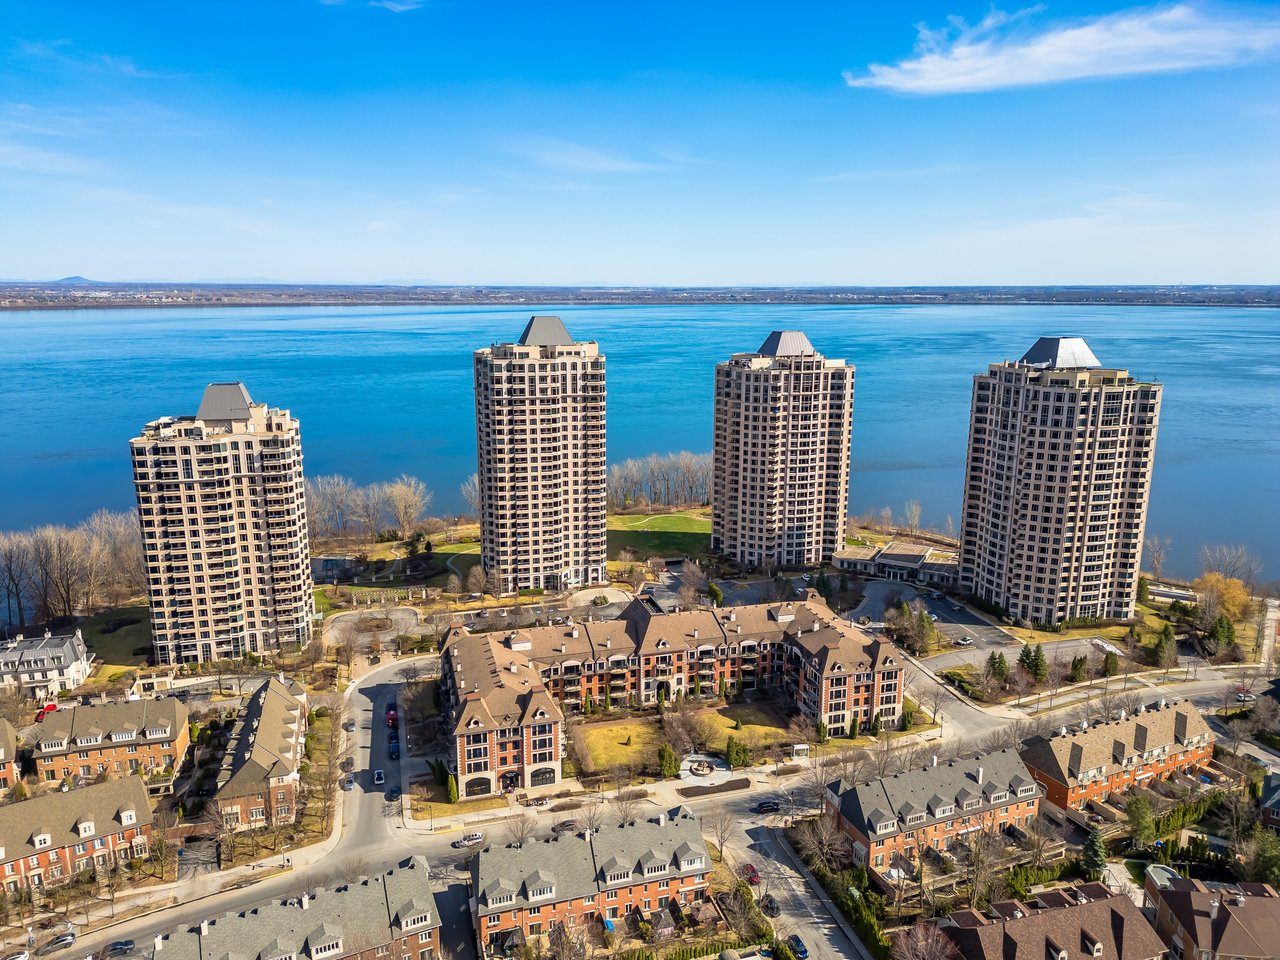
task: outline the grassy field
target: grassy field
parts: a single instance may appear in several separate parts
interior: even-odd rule
[[[414,784],[410,791],[411,809],[411,818],[418,820],[430,820],[437,816],[442,817],[455,817],[461,815],[478,813],[490,810],[506,808],[508,804],[505,796],[499,795],[463,800],[453,804],[447,803],[447,786],[424,782]]]
[[[152,636],[147,605],[139,605],[117,608],[103,612],[82,622],[79,627],[88,646],[102,663],[104,669],[134,667],[146,664],[151,651]]]
[[[434,545],[433,555],[436,562],[447,567],[450,560],[453,560],[464,589],[467,574],[471,568],[480,564],[480,544],[474,541],[461,541],[453,543],[440,543]],[[451,571],[447,570],[430,578],[427,582],[428,586],[444,588],[448,580]]]
[[[1128,632],[1128,626],[1113,625],[1115,626],[1086,626],[1060,631],[1043,631],[1007,626],[1003,627],[1009,633],[1029,643],[1039,643],[1070,639],[1077,639],[1098,636],[1113,642],[1122,649]],[[1142,645],[1149,646],[1154,644],[1167,618],[1161,615],[1161,609],[1150,605],[1138,604],[1136,609],[1143,621],[1139,628],[1139,640]]]
[[[709,517],[702,512],[688,511],[679,513],[636,515],[609,515],[607,522],[608,558],[615,561],[622,550],[629,549],[642,561],[654,556],[699,556],[709,549],[711,522]]]
[[[633,761],[642,765],[652,765],[661,739],[658,724],[652,720],[627,720],[612,722],[587,723],[574,726],[574,736],[585,745],[594,772],[603,773],[612,766]]]
[[[705,711],[703,715],[712,721],[717,732],[709,741],[709,747],[713,750],[723,750],[730,735],[740,739],[753,740],[764,746],[791,742],[793,738],[789,733],[785,721],[769,708],[746,704],[735,704]],[[739,721],[742,725],[740,730],[733,729]]]

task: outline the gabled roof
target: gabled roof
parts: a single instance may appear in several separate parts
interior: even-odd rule
[[[772,331],[757,351],[760,355],[771,356],[813,356],[817,352],[805,334],[800,331]]]
[[[1079,337],[1042,337],[1021,357],[1020,362],[1028,365],[1052,369],[1099,368],[1102,364],[1091,350],[1084,339]]]
[[[531,317],[518,342],[522,345],[531,346],[555,346],[570,345],[575,342],[568,332],[561,318],[557,316],[544,315]]]
[[[45,753],[41,746],[66,739],[67,745],[59,753],[76,749],[75,738],[96,735],[105,738],[115,734],[132,734],[140,738],[148,728],[166,728],[170,737],[176,737],[187,721],[189,713],[187,706],[175,697],[164,697],[157,699],[144,699],[64,707],[47,716],[33,736],[32,741],[37,756]]]
[[[87,840],[79,835],[78,824],[93,822],[95,838],[151,824],[152,820],[146,787],[140,776],[132,775],[64,792],[56,791],[4,806],[0,821],[0,847],[3,851],[2,863],[37,853],[34,837],[48,833],[51,843],[42,849],[55,849]],[[135,823],[126,828],[120,816],[124,810],[133,811]]]
[[[206,388],[196,415],[196,419],[206,421],[249,420],[252,401],[243,383],[237,381],[228,383],[211,383]]]
[[[273,676],[250,697],[233,729],[228,749],[218,776],[217,799],[260,793],[268,780],[288,777],[296,772],[301,760],[301,736],[305,712],[305,694],[295,680],[284,681]]]
[[[1218,957],[1271,957],[1276,955],[1276,945],[1280,943],[1280,900],[1275,889],[1266,884],[1240,884],[1233,888],[1219,885],[1211,888],[1201,881],[1176,878],[1157,888],[1157,894],[1194,944],[1195,951],[1210,950]],[[1190,945],[1185,945],[1189,955]]]

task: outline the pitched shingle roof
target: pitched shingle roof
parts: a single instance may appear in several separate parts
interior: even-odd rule
[[[226,799],[260,793],[268,780],[287,777],[296,771],[301,759],[300,734],[305,721],[305,694],[296,682],[272,677],[250,698],[233,729],[227,753],[219,772],[216,799]]]
[[[1265,884],[1240,884],[1233,888],[1221,887],[1211,888],[1200,881],[1177,878],[1158,888],[1157,893],[1199,950],[1210,950],[1221,957],[1273,957],[1280,942],[1280,900],[1275,889]]]
[[[33,736],[33,750],[38,755],[67,752],[76,749],[75,738],[91,735],[100,736],[104,745],[115,735],[128,739],[144,736],[147,729],[165,729],[165,737],[176,737],[188,720],[189,712],[186,705],[173,696],[157,699],[144,699],[64,707],[47,716]],[[52,743],[66,741],[63,748],[53,748]]]
[[[374,877],[361,877],[343,886],[316,891],[303,897],[269,901],[240,913],[226,914],[209,921],[204,933],[199,926],[172,930],[159,941],[154,960],[221,960],[230,956],[247,960],[267,960],[284,955],[304,957],[307,947],[342,940],[342,952],[336,956],[354,956],[414,932],[440,927],[440,919],[429,884],[427,861],[418,855],[393,869]],[[425,915],[428,920],[405,929],[404,922]]]
[[[5,806],[0,814],[0,860],[7,862],[37,853],[39,849],[57,848],[83,841],[78,824],[89,821],[94,824],[94,832],[87,837],[98,837],[119,832],[126,828],[121,813],[132,810],[137,827],[152,823],[146,787],[141,778],[135,775],[93,784],[73,791],[56,791]],[[46,834],[50,836],[50,845],[37,849],[33,838]]]
[[[446,634],[443,650],[443,669],[451,673],[458,700],[454,708],[454,729],[488,729],[513,726],[536,720],[541,712],[547,721],[562,720],[562,712],[546,688],[538,671],[530,661],[528,649],[510,649],[513,633],[496,632],[473,635],[463,627],[454,627]]]
[[[687,808],[678,807],[649,819],[634,821],[623,826],[609,825],[594,833],[562,834],[548,840],[530,842],[520,846],[484,847],[472,862],[472,875],[479,914],[485,915],[533,904],[546,904],[588,896],[625,884],[606,881],[609,874],[626,873],[626,884],[645,882],[645,868],[664,864],[667,870],[659,875],[648,875],[649,881],[708,872],[709,863],[699,821]],[[548,885],[553,880],[553,896],[530,901],[530,890]],[[697,864],[681,870],[680,863],[695,858],[701,858]],[[514,898],[508,902],[491,902],[506,895]]]
[[[968,814],[1019,799],[1024,801],[1041,795],[1027,777],[1027,772],[1017,753],[1007,750],[913,770],[859,784],[834,781],[827,788],[838,797],[841,816],[867,837],[890,836],[899,830],[912,829],[966,815],[962,805],[968,799],[978,799],[981,803]],[[878,835],[874,825],[891,820],[895,822],[895,829]],[[907,826],[906,817],[923,813],[925,820]],[[1018,786],[1030,786],[1033,790],[1019,798],[1017,792]],[[1007,797],[993,803],[991,796],[1006,791]]]
[[[1020,755],[1028,766],[1045,774],[1055,781],[1070,786],[1078,784],[1080,772],[1101,769],[1103,777],[1125,768],[1125,758],[1134,758],[1131,763],[1141,763],[1142,754],[1167,748],[1168,753],[1180,752],[1187,741],[1201,736],[1210,743],[1215,738],[1203,717],[1190,702],[1159,701],[1125,718],[1093,724],[1083,730],[1073,726],[1051,737],[1038,736],[1028,742]]]
[[[971,909],[954,912],[939,926],[966,960],[1054,960],[1063,955],[1068,960],[1083,960],[1097,956],[1107,960],[1149,960],[1165,956],[1165,946],[1129,896],[1114,894],[1101,884],[1088,884],[1052,898],[1044,896],[1027,904],[1002,903],[993,918]]]

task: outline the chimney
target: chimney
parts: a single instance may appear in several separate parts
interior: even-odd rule
[[[699,635],[698,628],[694,627],[692,633],[693,639],[697,639]]]
[[[1220,905],[1218,900],[1214,899],[1209,902],[1209,916],[1211,923],[1217,920]]]
[[[1060,727],[1059,732],[1061,736],[1066,736],[1068,731],[1067,732],[1067,727],[1064,725]]]
[[[1164,709],[1168,703],[1164,697],[1161,697],[1158,704],[1158,709]]]
[[[575,639],[579,638],[579,630],[575,627],[571,632],[571,637]]]
[[[207,936],[209,932],[209,921],[206,919],[201,919],[199,926],[200,934],[203,936]],[[1216,911],[1216,900],[1213,905]]]
[[[1118,718],[1120,721],[1124,721],[1127,714],[1125,709],[1121,708],[1119,711]]]
[[[666,817],[664,812],[660,812],[657,814],[656,821],[659,827],[664,826],[666,822]]]
[[[982,765],[978,765],[976,772],[976,781],[980,788],[984,781],[984,768]]]
[[[736,611],[731,611],[729,615],[729,622],[736,622]]]
[[[309,907],[310,898],[309,894],[304,892],[301,897],[300,902],[301,908],[306,911]]]
[[[936,767],[938,764],[938,755],[934,754],[932,757],[932,766]]]
[[[153,939],[153,953],[157,953],[162,950],[164,938],[162,934],[156,934]]]

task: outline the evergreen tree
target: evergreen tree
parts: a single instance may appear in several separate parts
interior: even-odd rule
[[[1018,657],[1018,664],[1029,673],[1033,672],[1034,645],[1027,644],[1023,646]]]
[[[665,688],[660,686],[657,692],[657,706],[660,713],[665,709]]]
[[[590,715],[593,711],[593,706],[590,691],[586,691],[583,696],[583,709],[585,714]]]
[[[1088,878],[1093,881],[1099,881],[1106,867],[1107,860],[1104,842],[1099,830],[1095,827],[1091,831],[1084,848],[1082,865]]]
[[[1150,804],[1146,797],[1140,794],[1134,794],[1128,799],[1125,808],[1129,831],[1136,849],[1145,849],[1154,841],[1156,836],[1154,820]]]
[[[447,797],[450,804],[457,803],[459,798],[457,782],[455,775],[449,775],[447,782]]]
[[[660,775],[664,778],[672,778],[679,775],[680,761],[674,750],[668,744],[661,744],[658,749],[658,762]]]
[[[693,693],[695,697],[700,697],[702,692],[700,676],[695,673]]]
[[[824,721],[818,720],[815,726],[816,736],[816,741],[820,744],[825,743],[828,737],[827,725]]]
[[[882,730],[881,718],[878,712],[873,717],[870,729],[870,735],[873,737],[879,737]]]
[[[1079,683],[1088,679],[1087,673],[1088,663],[1087,655],[1073,657],[1070,670],[1070,680],[1074,683]]]
[[[1146,576],[1139,576],[1137,584],[1137,602],[1144,604],[1149,603],[1149,585]]]
[[[728,688],[726,679],[722,676],[719,682],[719,695],[721,699],[728,700]]]
[[[1040,645],[1035,645],[1031,659],[1032,664],[1031,671],[1032,675],[1038,683],[1043,683],[1048,677],[1048,664],[1043,650]]]
[[[1113,677],[1118,675],[1119,671],[1118,656],[1114,651],[1109,651],[1105,654],[1103,666],[1103,672],[1106,677]]]
[[[611,710],[611,695],[608,686],[605,687],[603,706],[605,711],[607,712]]]

